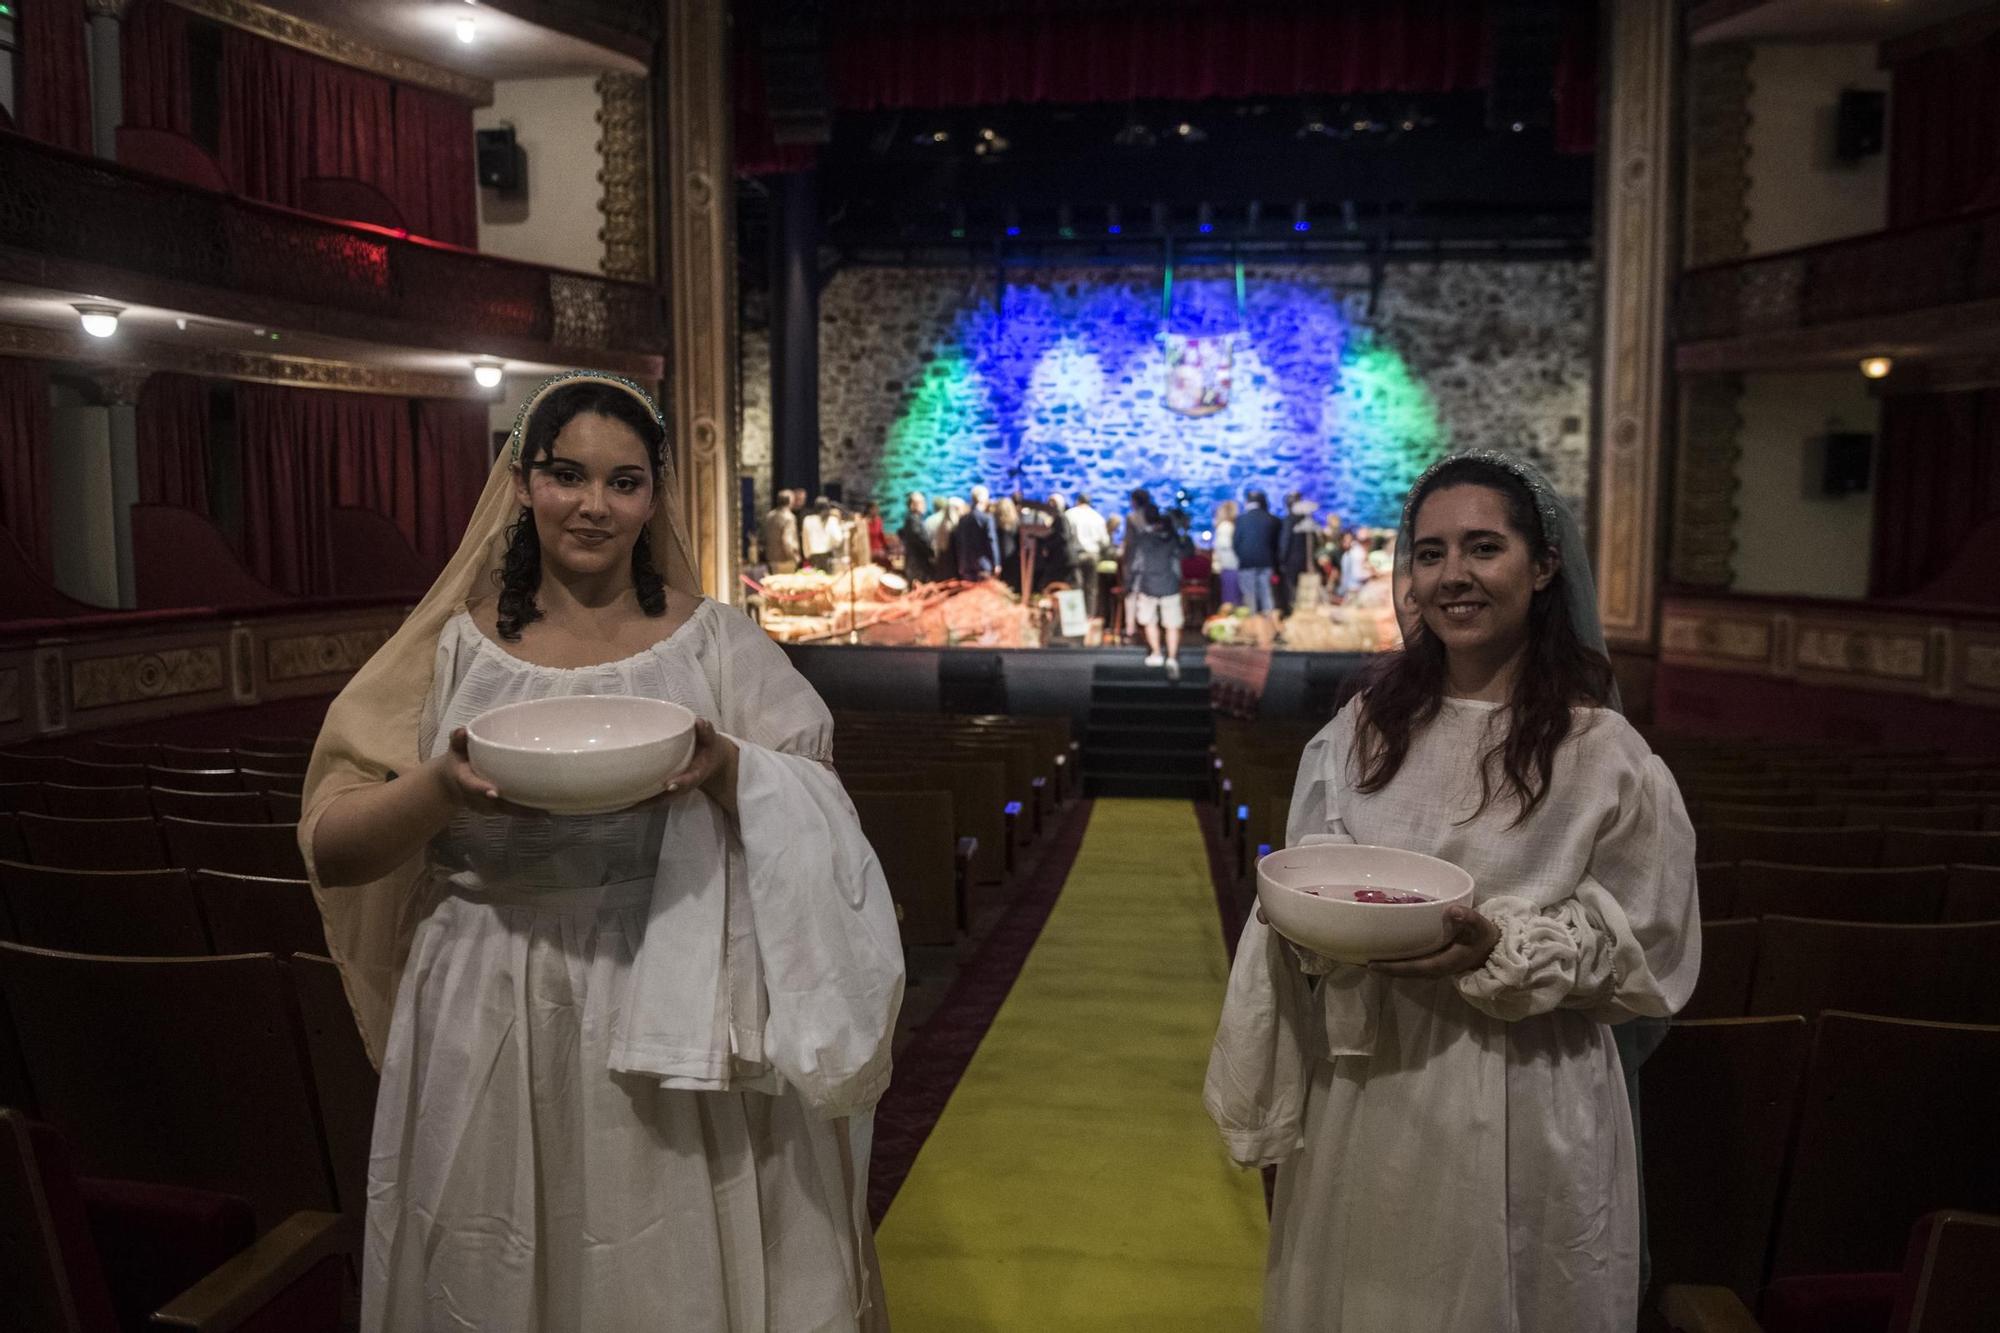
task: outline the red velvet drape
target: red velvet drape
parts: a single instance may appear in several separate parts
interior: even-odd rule
[[[1554,140],[1558,152],[1584,154],[1594,151],[1596,143],[1599,92],[1598,71],[1598,0],[1564,0],[1560,42],[1554,80]]]
[[[935,0],[875,0],[839,9],[830,60],[836,105],[846,109],[929,108],[1020,102],[1081,102],[1377,92],[1438,92],[1483,87],[1488,75],[1489,28],[1485,0],[1412,0],[1396,5],[1289,5],[1264,8],[1231,0],[1107,9],[1055,0],[942,14]]]
[[[394,520],[406,534],[414,535],[417,505],[409,400],[368,395],[244,384],[236,391],[236,428],[242,468],[244,562],[259,579],[293,595],[325,595],[335,588],[326,513],[335,504],[371,508]]]
[[[17,0],[20,83],[17,120],[22,133],[82,154],[92,152],[92,136],[86,18],[82,0]]]
[[[196,377],[174,373],[155,373],[144,382],[136,407],[136,439],[140,502],[181,505],[204,514],[208,513],[208,448],[210,429],[210,398],[208,385]]]
[[[477,245],[475,145],[471,105],[447,95],[399,84],[394,91],[396,186],[390,193],[402,210],[408,229],[417,234],[471,248]]]
[[[457,549],[491,468],[491,433],[488,407],[483,403],[458,400],[419,400],[415,401],[417,504],[414,544],[420,556],[434,569],[441,569]]]
[[[1973,392],[1891,396],[1884,400],[1877,472],[1871,594],[1892,598],[1918,592],[1942,575],[1977,528],[2000,516],[2000,388]]]
[[[52,415],[49,378],[46,367],[38,361],[0,359],[0,519],[35,569],[46,576],[52,573],[51,523],[52,503],[49,468]]]
[[[1912,225],[1941,218],[1968,208],[2000,206],[2000,30],[1979,41],[1929,52],[1898,64],[1893,70],[1889,173],[1889,219],[1892,226]]]
[[[314,176],[350,177],[368,183],[393,198],[395,187],[395,151],[391,85],[384,79],[308,55],[234,29],[223,32],[218,157],[225,174],[239,192],[257,199],[296,207],[300,182]]]
[[[166,0],[133,0],[122,24],[121,49],[124,125],[189,135],[192,125],[190,68],[187,39],[187,12]]]

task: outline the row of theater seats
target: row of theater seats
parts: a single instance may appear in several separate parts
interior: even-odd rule
[[[1654,1280],[1645,1326],[1692,1330],[1885,1328],[1922,1288],[1925,1328],[1993,1328],[1999,1257],[2000,1168],[1991,1133],[2000,1111],[2000,873],[2000,775],[1984,761],[1921,753],[1675,743],[1656,738],[1696,821],[1704,964],[1696,993],[1642,1073],[1643,1149]],[[1233,881],[1221,886],[1239,914],[1254,905],[1254,858],[1283,843],[1290,796],[1313,723],[1219,721],[1211,781]],[[1896,1329],[1919,1327],[1905,1308]],[[1972,1310],[1971,1323],[1940,1322]]]
[[[351,1301],[375,1084],[309,891],[295,839],[309,740],[267,736],[222,749],[80,741],[66,754],[0,754],[0,1107],[0,1203],[11,1220],[29,1216],[11,1273],[29,1327],[105,1330],[156,1325],[307,1331],[338,1328]]]
[[[1005,896],[1026,848],[1052,828],[1057,811],[1075,794],[1076,750],[1067,717],[846,713],[836,717],[834,764],[882,866],[900,915],[904,942],[910,946],[954,946]]]

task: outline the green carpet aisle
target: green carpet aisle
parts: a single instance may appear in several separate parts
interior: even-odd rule
[[[1226,979],[1226,960],[1201,837],[1192,807],[1181,802],[1100,799],[1068,883],[1031,956],[877,1234],[890,1312],[897,1333],[950,1330],[1181,1329],[1211,1333],[1255,1327],[1267,1230],[1260,1178],[1232,1167],[1200,1103],[1202,1079]]]

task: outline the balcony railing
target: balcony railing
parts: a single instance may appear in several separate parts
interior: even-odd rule
[[[0,132],[0,254],[12,251],[30,261],[7,264],[8,276],[62,287],[61,266],[122,270],[164,284],[343,314],[352,333],[379,333],[396,323],[438,331],[458,345],[496,341],[655,355],[668,346],[661,295],[652,287],[511,261],[363,224],[351,224],[191,187]]]
[[[1903,228],[1688,271],[1681,280],[1678,338],[1683,343],[1787,333],[2000,297],[2000,208],[1933,223]]]

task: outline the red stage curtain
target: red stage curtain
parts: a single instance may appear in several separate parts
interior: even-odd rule
[[[1579,154],[1593,153],[1596,143],[1599,89],[1598,78],[1598,5],[1596,0],[1565,0],[1553,92],[1555,108],[1554,129],[1555,146],[1559,152]]]
[[[2000,515],[2000,389],[1974,392],[1891,396],[1884,400],[1877,472],[1871,594],[1894,598],[1918,592],[1942,574],[1977,528]]]
[[[840,11],[832,43],[831,68],[836,104],[844,109],[929,108],[1020,102],[1079,102],[1379,92],[1442,92],[1483,87],[1489,75],[1489,27],[1485,0],[1416,0],[1400,5],[1303,5],[1263,8],[1229,0],[1107,9],[1060,0],[941,13],[936,0],[876,0]]]
[[[46,367],[38,361],[0,359],[0,519],[35,569],[45,575],[52,574],[53,565],[50,541],[52,503],[49,472],[49,455],[52,415],[49,380]]]
[[[140,502],[174,504],[205,514],[209,512],[207,487],[210,404],[208,385],[195,377],[173,373],[155,373],[144,382],[136,407],[136,440]]]
[[[469,104],[447,95],[397,84],[394,102],[397,182],[390,195],[398,203],[410,232],[469,248],[477,247],[476,182],[472,110]]]
[[[1929,52],[1897,65],[1893,71],[1889,177],[1889,219],[1892,226],[1912,225],[1944,217],[1968,208],[2000,206],[2000,30],[1975,43]]]
[[[122,23],[121,37],[124,125],[190,135],[192,126],[191,93],[186,11],[164,0],[134,0]]]
[[[17,118],[21,132],[56,146],[88,154],[93,148],[89,86],[89,63],[85,12],[81,0],[19,0],[17,7],[21,83]]]
[[[414,544],[419,554],[433,570],[441,570],[458,546],[492,467],[489,409],[485,403],[460,400],[419,400],[415,401],[417,505]]]
[[[303,53],[231,28],[223,32],[218,156],[224,172],[238,191],[252,198],[296,207],[300,182],[308,177],[329,176],[359,179],[393,198],[396,193],[395,150],[391,84],[387,80]]]
[[[237,388],[236,426],[242,464],[245,565],[261,580],[296,596],[326,595],[335,587],[325,513],[335,504],[371,508],[392,519],[405,534],[414,536],[417,506],[410,409],[406,399],[246,384]]]

